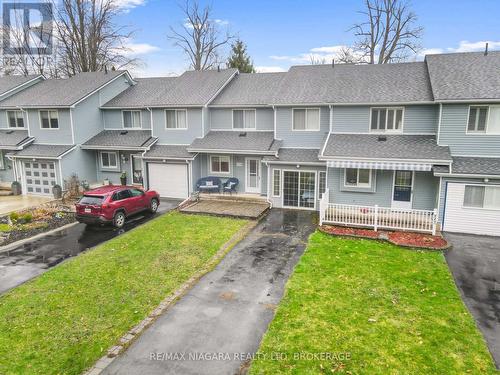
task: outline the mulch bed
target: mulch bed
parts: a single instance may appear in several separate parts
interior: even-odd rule
[[[429,234],[411,232],[391,231],[376,231],[368,229],[348,227],[327,225],[323,225],[318,228],[323,232],[332,235],[383,240],[399,246],[424,249],[437,250],[443,250],[447,249],[451,246],[442,236],[438,235],[433,236]]]
[[[16,225],[8,232],[0,232],[0,247],[13,243],[17,241],[32,237],[38,234],[50,231],[61,227],[76,221],[75,214],[72,208],[72,203],[64,204],[57,202],[50,202],[31,209],[18,211],[19,214],[30,213],[33,215],[33,219],[31,223],[20,225]],[[0,217],[0,223],[7,223],[9,215]]]

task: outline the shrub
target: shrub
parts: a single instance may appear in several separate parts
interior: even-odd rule
[[[0,223],[0,232],[8,232],[12,229],[11,228],[8,224]]]
[[[20,216],[20,220],[24,223],[30,223],[33,219],[33,215],[30,213],[26,213]]]
[[[12,212],[9,216],[11,221],[13,222],[17,222],[19,219],[19,214],[16,212]]]

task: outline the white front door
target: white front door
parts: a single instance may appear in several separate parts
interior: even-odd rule
[[[246,158],[246,186],[245,191],[251,193],[260,193],[260,174],[261,176],[260,169],[260,160],[253,158]]]
[[[394,171],[394,176],[392,196],[392,208],[411,209],[412,205],[413,185],[414,175],[413,171]]]

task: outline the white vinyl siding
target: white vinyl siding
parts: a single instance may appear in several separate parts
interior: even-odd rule
[[[252,109],[253,110],[233,110],[233,129],[256,129],[256,111]]]
[[[141,120],[141,111],[124,111],[122,112],[123,120],[123,128],[129,129],[140,128],[142,127]]]
[[[373,132],[402,132],[403,126],[403,108],[371,108],[371,117],[370,130]]]
[[[293,131],[320,131],[320,112],[319,108],[308,108],[306,109],[293,109]]]
[[[118,154],[115,152],[106,152],[102,151],[101,153],[100,151],[100,162],[101,168],[108,169],[118,169]]]
[[[56,110],[41,110],[40,113],[40,124],[42,129],[57,129],[59,128],[58,115],[58,111]]]
[[[8,127],[11,128],[24,128],[24,115],[22,111],[18,110],[14,111],[7,111]]]
[[[166,119],[166,128],[169,129],[187,129],[187,111],[185,110],[167,110],[165,111]]]

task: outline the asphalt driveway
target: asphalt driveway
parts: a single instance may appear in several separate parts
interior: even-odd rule
[[[88,249],[117,236],[149,220],[178,206],[181,200],[166,200],[162,199],[158,211],[155,215],[145,214],[139,214],[128,219],[124,227],[119,230],[109,227],[98,228],[79,223],[66,229],[61,230],[38,239],[24,243],[16,247],[6,246],[10,250],[0,252],[0,294],[5,292],[45,272],[65,259],[74,256]]]
[[[487,343],[496,365],[500,369],[500,238],[493,237],[446,233],[445,237],[452,243],[453,248],[446,252],[445,256],[463,300],[473,316]]]
[[[119,357],[114,360],[103,373],[110,374],[235,374],[246,364],[246,355],[255,353],[266,330],[274,315],[274,309],[282,297],[285,284],[305,248],[308,237],[315,230],[314,219],[315,214],[309,211],[273,209],[221,262],[213,271],[205,276],[175,305],[157,320]],[[206,356],[198,360],[190,360],[190,356]],[[213,355],[221,356],[217,359],[206,357]]]

